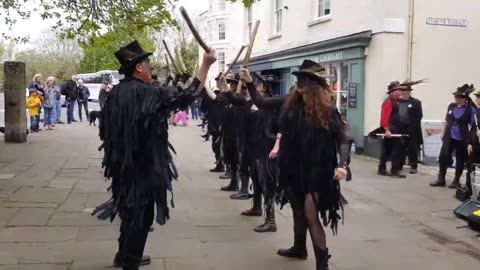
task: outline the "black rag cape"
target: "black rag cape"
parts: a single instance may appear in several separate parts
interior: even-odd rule
[[[335,168],[340,167],[346,167],[348,154],[348,143],[341,118],[337,110],[333,107],[330,114],[331,122],[329,129],[316,126],[308,119],[303,105],[297,104],[294,108],[282,113],[281,119],[280,132],[282,134],[279,157],[280,161],[280,168],[279,187],[283,194],[287,194],[287,189],[302,197],[310,193],[318,193],[319,197],[317,204],[320,213],[324,221],[329,224],[335,235],[337,231],[338,222],[341,218],[337,211],[343,211],[341,200],[340,181],[333,179]],[[282,206],[291,198],[283,197]],[[340,159],[336,160],[338,152]]]
[[[161,87],[153,85],[148,85],[136,79],[127,77],[113,88],[105,104],[100,123],[100,137],[104,144],[99,148],[104,150],[103,164],[105,177],[112,180],[111,190],[113,198],[96,208],[92,215],[98,214],[98,219],[114,219],[117,214],[124,220],[130,220],[130,227],[142,227],[146,206],[154,202],[157,210],[156,222],[162,226],[170,218],[167,197],[167,191],[172,191],[171,179],[176,177],[176,171],[169,148],[173,149],[168,141],[168,118],[171,110],[185,108],[195,100],[194,93],[200,84],[199,79],[194,79],[191,85],[186,89]]]

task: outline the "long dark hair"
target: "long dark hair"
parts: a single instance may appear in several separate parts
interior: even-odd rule
[[[309,77],[300,76],[296,87],[294,90],[290,92],[289,96],[282,109],[288,111],[299,105],[304,105],[307,118],[314,123],[317,127],[323,127],[328,129],[330,125],[330,114],[333,92],[331,88],[326,84],[321,85],[315,80]]]

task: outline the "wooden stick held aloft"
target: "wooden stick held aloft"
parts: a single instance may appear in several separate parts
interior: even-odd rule
[[[173,66],[177,73],[181,73],[181,72],[175,63],[175,61],[164,39],[163,42],[163,43],[165,47],[167,54],[169,57],[171,61]]]
[[[181,14],[185,20],[195,38],[201,47],[208,53],[210,52],[210,49],[208,45],[204,42],[202,38],[198,32],[195,28],[187,12],[184,7],[180,7],[180,10]]]
[[[186,67],[183,60],[183,57],[182,57],[180,48],[177,46],[175,49],[176,56],[177,58],[177,62],[179,65],[179,67],[182,73],[186,73]]]
[[[251,54],[253,49],[253,46],[255,41],[259,26],[260,22],[261,21],[257,20],[254,27],[253,31],[251,35],[250,45],[249,46],[246,54],[244,59],[243,66],[244,67],[246,68],[248,66],[250,59]]]
[[[234,60],[228,68],[223,74],[224,76],[228,75],[228,74],[236,63],[240,57],[246,47],[248,47],[248,45],[243,45],[237,55]]]

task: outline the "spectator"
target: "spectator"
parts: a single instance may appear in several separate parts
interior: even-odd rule
[[[33,78],[31,83],[28,88],[30,89],[34,89],[41,95],[39,95],[41,102],[43,102],[44,90],[43,79],[43,75],[41,74],[35,74],[35,76]],[[40,107],[39,114],[43,113],[42,112],[42,109]]]
[[[86,115],[87,121],[89,121],[88,101],[88,99],[90,95],[89,89],[85,86],[84,87],[84,82],[81,78],[79,81],[78,79],[78,97],[77,102],[78,100],[78,104],[79,118],[81,123],[82,121],[82,107],[84,107]]]
[[[30,130],[32,133],[39,132],[39,111],[42,105],[41,106],[41,101],[37,93],[36,89],[32,88],[31,90],[30,88],[30,93],[28,98],[27,101],[27,106],[30,117]]]
[[[192,117],[192,119],[198,120],[199,116],[199,111],[198,106],[199,108],[199,102],[197,98],[190,106],[191,113]]]
[[[55,104],[55,88],[54,81],[53,77],[50,77],[47,81],[47,85],[44,92],[45,92],[43,104],[44,112],[44,125],[46,128],[46,130],[52,130],[53,122],[54,118],[53,117],[53,112]]]
[[[56,82],[56,78],[52,76],[47,78],[47,82],[49,80],[53,80],[54,84],[54,90],[55,102],[54,107],[52,113],[52,123],[55,124],[63,124],[65,123],[61,121],[61,110],[62,106],[61,101],[61,92],[59,87]]]
[[[101,87],[98,99],[101,110],[103,110],[106,100],[110,92],[112,87],[109,83],[108,81],[104,80]]]
[[[187,117],[188,115],[186,111],[182,110],[180,111],[178,111],[175,115],[175,120],[174,125],[186,126],[187,124]]]
[[[66,81],[62,86],[61,91],[61,95],[65,95],[67,106],[67,123],[71,125],[71,122],[77,122],[74,118],[74,112],[73,114],[75,102],[78,98],[78,94],[77,83],[76,75],[72,75],[71,80]]]

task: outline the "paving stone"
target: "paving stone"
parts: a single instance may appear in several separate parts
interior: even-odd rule
[[[69,269],[69,265],[65,264],[21,264],[17,265],[8,265],[0,266],[0,270],[67,270]]]
[[[8,224],[10,226],[40,226],[45,225],[48,221],[54,210],[50,208],[22,208],[16,215]]]
[[[19,210],[20,209],[14,208],[2,208],[4,207],[0,208],[0,222],[8,222],[16,215]]]
[[[100,205],[106,202],[112,197],[111,193],[100,193],[96,194],[88,194],[88,198],[86,204],[85,202],[85,207],[88,208],[95,208]]]
[[[83,213],[57,213],[53,215],[48,224],[50,226],[114,226],[119,223],[118,219],[112,223],[108,220],[103,221],[98,219],[94,216],[91,216],[91,214],[81,212]]]
[[[36,203],[20,202],[5,202],[0,206],[7,208],[57,208],[59,205],[59,203],[42,203],[34,202]]]
[[[48,187],[56,188],[67,189],[72,188],[75,184],[78,181],[76,180],[53,180],[49,183]]]
[[[0,174],[0,180],[6,179],[10,179],[16,176],[14,175],[16,174]]]
[[[11,243],[34,242],[54,242],[71,240],[76,238],[78,232],[78,228],[72,227],[11,227],[7,228],[0,229],[0,243]]]
[[[109,193],[107,190],[111,183],[103,181],[78,181],[75,186],[73,192],[76,193],[86,193],[90,194],[97,193]]]
[[[14,194],[8,198],[8,201],[19,202],[63,202],[69,194],[70,190],[68,189],[44,188],[34,188],[26,187],[22,188]]]
[[[68,264],[72,263],[72,257],[69,251],[74,248],[76,243],[75,240],[68,240],[70,241],[54,242],[50,242],[30,243],[26,249],[21,251],[21,256],[19,259],[19,263],[24,264]]]
[[[67,199],[61,206],[58,210],[60,212],[80,212],[84,210],[89,195],[87,194],[70,194]]]
[[[109,240],[113,241],[118,239],[119,235],[119,226],[85,226],[79,228],[79,232],[77,238],[78,241],[102,241]],[[149,239],[151,238],[154,233],[150,233],[149,235]]]
[[[200,270],[209,270],[211,269],[208,263],[207,257],[184,257],[176,258],[171,257],[163,259],[165,260],[166,270],[189,270],[193,269]]]

